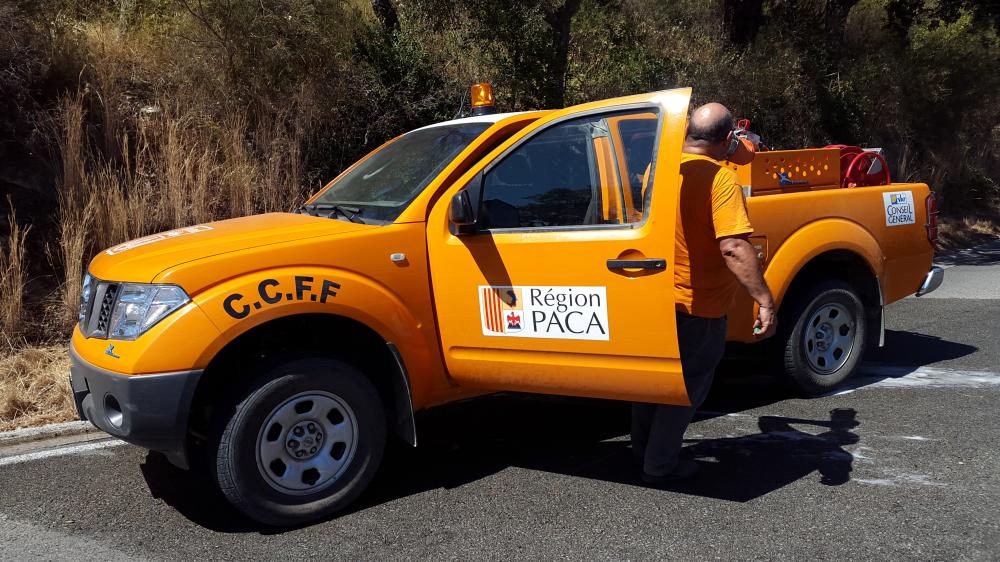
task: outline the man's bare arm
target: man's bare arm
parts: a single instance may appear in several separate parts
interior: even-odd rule
[[[773,296],[765,281],[753,247],[744,236],[723,237],[719,242],[719,247],[727,266],[746,289],[751,296],[759,304],[759,311],[754,327],[755,336],[762,338],[772,335],[776,327],[776,322]]]

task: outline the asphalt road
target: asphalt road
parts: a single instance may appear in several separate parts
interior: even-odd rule
[[[842,392],[811,400],[793,398],[762,374],[750,366],[730,365],[687,435],[690,453],[704,464],[698,480],[662,491],[637,485],[630,460],[627,405],[612,402],[503,395],[431,411],[419,420],[421,448],[396,450],[357,508],[332,520],[285,532],[262,529],[233,511],[205,481],[171,467],[163,458],[117,442],[92,442],[70,455],[63,449],[35,452],[32,457],[0,456],[0,559],[398,559],[869,559],[1000,560],[1000,281],[1000,244],[956,260],[934,298],[906,299],[889,307],[887,345]]]

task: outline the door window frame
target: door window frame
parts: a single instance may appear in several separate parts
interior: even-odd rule
[[[560,125],[568,121],[594,116],[611,116],[636,113],[638,109],[655,112],[657,116],[657,126],[650,166],[649,186],[643,201],[643,216],[641,221],[615,224],[568,225],[498,228],[478,228],[469,235],[538,232],[558,232],[592,230],[625,230],[640,229],[648,222],[651,212],[651,203],[661,141],[663,134],[664,121],[667,111],[659,103],[643,102],[588,110],[562,116],[529,133],[505,150],[473,177],[471,181],[462,189],[471,190],[469,194],[476,195],[478,214],[482,217],[485,192],[485,176],[521,146],[552,127]],[[615,153],[616,167],[621,165],[618,161],[618,155]]]

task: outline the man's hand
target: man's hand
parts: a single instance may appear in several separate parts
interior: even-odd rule
[[[775,314],[773,297],[763,277],[760,266],[752,246],[744,236],[723,237],[719,241],[720,250],[727,266],[756,302],[760,305],[754,325],[753,333],[755,338],[762,339],[769,337],[774,334],[777,322]]]
[[[759,306],[757,316],[754,324],[753,333],[755,338],[760,339],[764,339],[771,336],[776,332],[777,322],[773,307]]]

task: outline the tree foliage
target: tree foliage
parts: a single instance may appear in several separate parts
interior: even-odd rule
[[[119,145],[133,141],[148,107],[170,107],[205,134],[221,140],[234,118],[245,124],[247,157],[267,162],[275,131],[296,137],[301,177],[309,190],[370,149],[405,130],[454,116],[469,83],[491,81],[501,110],[559,107],[601,98],[679,86],[694,86],[696,101],[718,100],[731,106],[773,145],[786,148],[842,143],[885,147],[897,178],[929,181],[944,196],[946,207],[958,210],[996,204],[1000,123],[1000,4],[969,0],[625,0],[329,0],[11,0],[0,5],[0,149],[6,161],[0,169],[0,187],[18,198],[26,185],[54,185],[59,169],[58,151],[41,123],[58,113],[61,99],[80,90],[86,99],[88,134],[102,140],[94,162],[124,162]]]

